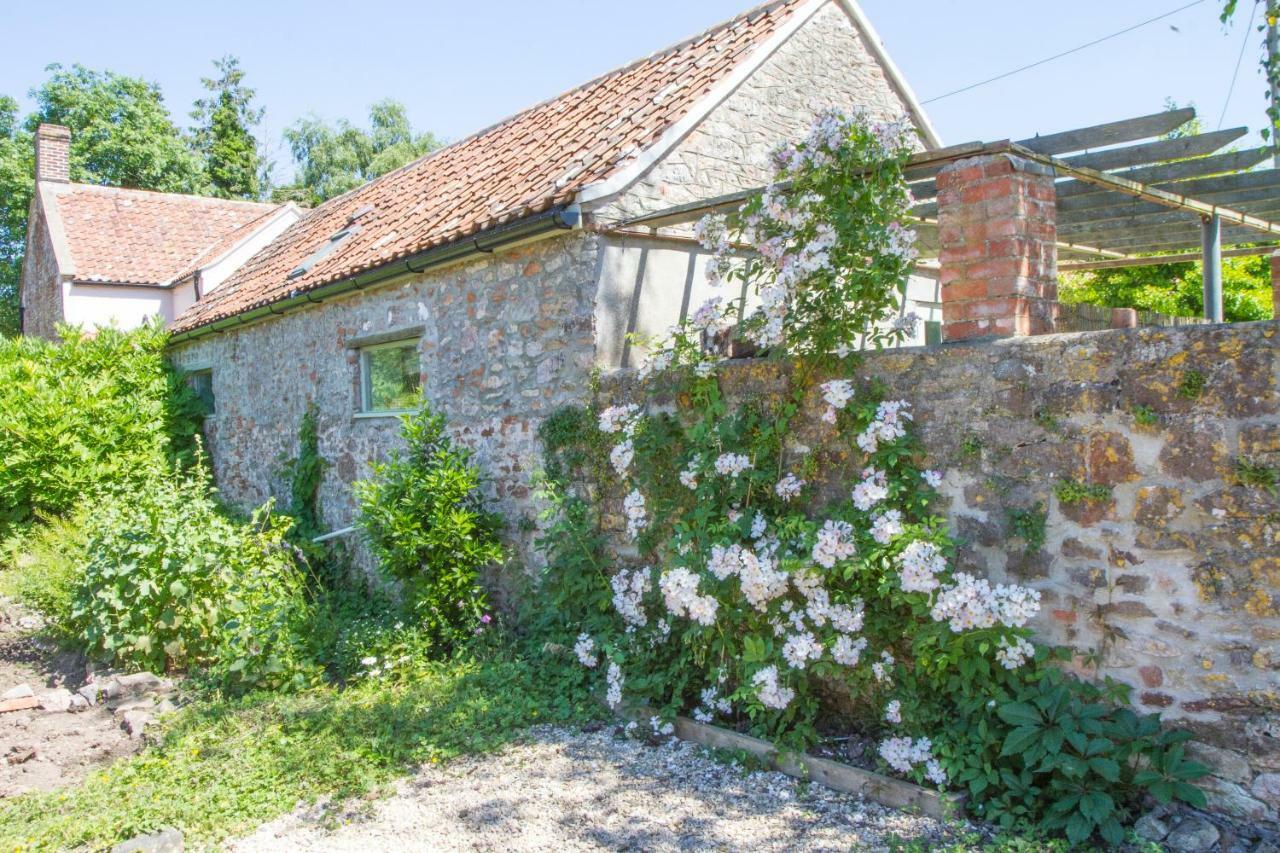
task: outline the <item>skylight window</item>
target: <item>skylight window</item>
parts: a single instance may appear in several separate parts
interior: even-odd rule
[[[333,252],[337,247],[360,231],[362,227],[354,225],[343,229],[332,235],[327,243],[315,251],[289,272],[287,278],[292,279],[305,275],[317,264]]]

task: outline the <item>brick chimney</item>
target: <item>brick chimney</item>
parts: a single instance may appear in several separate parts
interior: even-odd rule
[[[39,124],[35,136],[35,176],[37,181],[69,182],[69,153],[71,138],[70,129],[64,126],[51,124]]]

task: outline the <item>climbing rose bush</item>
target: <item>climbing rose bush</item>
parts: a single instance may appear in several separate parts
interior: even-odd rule
[[[912,199],[903,179],[903,166],[913,150],[916,135],[908,119],[877,123],[860,110],[849,114],[827,109],[816,118],[803,141],[780,145],[772,154],[774,173],[769,187],[730,216],[710,215],[696,224],[696,238],[713,254],[706,273],[713,284],[728,285],[725,297],[713,296],[652,350],[643,372],[648,374],[684,364],[705,378],[715,366],[702,344],[740,322],[740,333],[762,350],[782,348],[791,356],[844,356],[857,351],[897,344],[914,331],[916,315],[900,313],[908,277],[917,257],[915,232],[906,223]],[[744,283],[753,295],[751,310],[743,317],[737,294]]]
[[[740,324],[732,302],[713,297],[653,348],[641,374],[663,406],[616,405],[576,419],[571,411],[554,417],[542,434],[552,468],[564,474],[568,458],[596,489],[621,497],[617,533],[631,542],[635,557],[620,563],[588,525],[588,503],[566,492],[573,479],[543,484],[551,506],[541,545],[549,560],[543,592],[584,673],[604,673],[605,701],[616,709],[631,702],[660,710],[650,729],[678,713],[748,729],[786,748],[804,749],[816,742],[823,698],[847,696],[845,715],[879,739],[875,755],[884,768],[927,785],[966,785],[980,811],[1007,824],[1030,821],[1080,841],[1097,832],[1110,841],[1120,836],[1121,795],[1135,802],[1141,785],[1167,785],[1167,796],[1196,800],[1185,780],[1200,771],[1184,762],[1175,741],[1154,740],[1159,723],[1097,702],[1101,690],[1071,687],[1047,664],[1051,652],[1033,645],[1027,625],[1040,609],[1039,593],[1025,586],[995,583],[954,567],[955,546],[935,508],[944,476],[929,467],[912,431],[914,414],[908,401],[887,399],[872,382],[822,377],[852,374],[857,351],[903,341],[914,319],[897,317],[914,256],[914,235],[902,221],[910,201],[901,172],[911,146],[906,124],[828,112],[819,116],[805,139],[775,152],[776,182],[732,216],[700,222],[698,236],[714,253],[711,278],[747,284],[758,304]],[[734,331],[789,363],[791,394],[780,401],[726,400],[716,374],[723,336]],[[792,436],[792,420],[803,411],[824,430],[822,459]],[[833,480],[832,465],[846,458],[847,479],[838,498],[818,500],[813,483]],[[1117,733],[1145,731],[1118,760],[1106,754],[1129,736],[1105,742],[1082,734],[1105,732],[1104,719]]]

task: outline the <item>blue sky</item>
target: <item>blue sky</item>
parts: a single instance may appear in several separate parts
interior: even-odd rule
[[[161,84],[171,109],[183,123],[211,59],[226,53],[238,55],[268,112],[263,134],[287,172],[287,152],[280,148],[279,130],[307,112],[362,120],[370,102],[388,96],[406,103],[415,126],[453,140],[612,68],[678,40],[745,9],[752,0],[645,0],[639,4],[601,0],[475,1],[409,0],[156,2],[63,0],[56,4],[14,4],[0,15],[10,36],[0,57],[0,91],[24,99],[50,62],[78,63],[146,77]],[[1167,97],[1195,104],[1209,129],[1217,127],[1245,31],[1250,0],[1242,2],[1246,17],[1227,29],[1217,21],[1219,0],[1206,0],[1167,19],[1047,65],[926,107],[945,142],[1015,138],[1158,111]],[[1191,0],[863,0],[863,9],[922,100],[1037,60],[1179,7]],[[1225,125],[1261,126],[1265,104],[1257,64],[1257,36],[1252,32]]]

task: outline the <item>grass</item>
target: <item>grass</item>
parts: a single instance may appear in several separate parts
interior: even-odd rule
[[[462,754],[491,751],[515,739],[524,728],[537,723],[579,724],[599,713],[583,689],[518,657],[442,663],[411,684],[395,686],[375,681],[346,689],[322,688],[301,695],[257,694],[235,700],[212,698],[177,712],[158,745],[94,774],[79,786],[0,802],[0,848],[30,850],[107,847],[119,841],[167,826],[179,827],[190,844],[207,844],[250,831],[264,822],[326,794],[342,797],[371,793],[423,763],[443,762]]]

